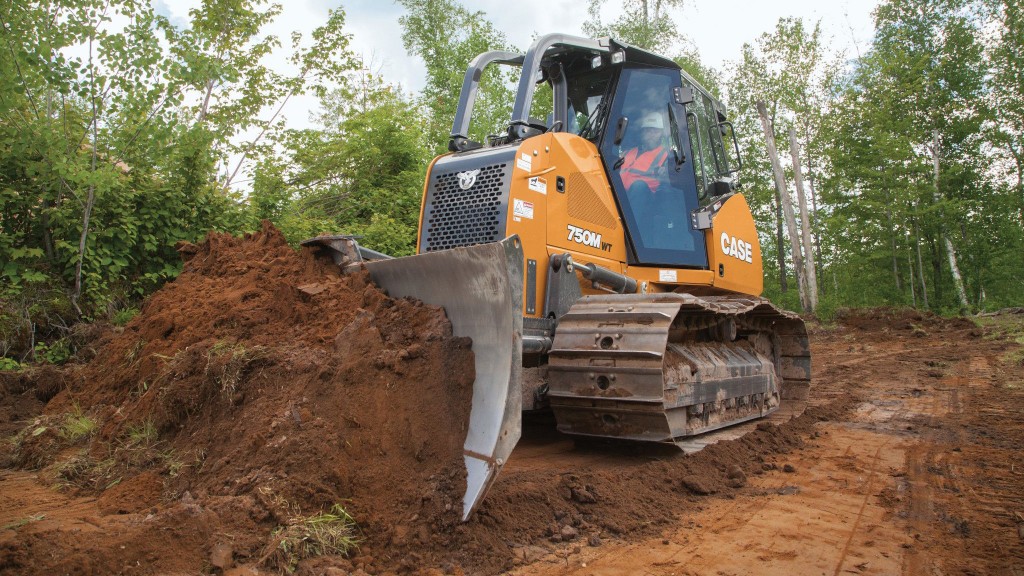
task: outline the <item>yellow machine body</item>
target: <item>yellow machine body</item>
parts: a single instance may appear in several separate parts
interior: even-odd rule
[[[736,293],[757,296],[763,291],[763,272],[760,246],[753,218],[743,194],[735,193],[720,201],[710,228],[704,231],[709,263],[709,269],[678,268],[627,263],[626,232],[612,188],[609,183],[597,147],[586,139],[567,133],[547,133],[523,141],[516,150],[517,164],[512,173],[507,213],[507,235],[517,235],[522,239],[524,254],[528,260],[545,263],[554,255],[568,254],[579,264],[594,264],[635,279],[643,293],[683,292],[699,295]],[[599,235],[601,240],[596,247],[572,239],[577,230]],[[538,265],[534,284],[540,292],[547,283],[548,267]],[[601,294],[606,292],[581,279],[582,294]],[[526,316],[541,317],[544,311],[535,306]],[[565,181],[564,191],[556,190],[559,177]],[[428,191],[426,186],[422,205],[426,205]],[[534,294],[537,301],[543,301],[544,294]],[[531,296],[524,292],[524,300]]]

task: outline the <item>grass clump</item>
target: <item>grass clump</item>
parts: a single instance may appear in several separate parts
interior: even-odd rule
[[[117,463],[112,457],[97,459],[90,457],[87,450],[82,450],[80,453],[62,462],[56,470],[56,482],[59,489],[64,490],[72,488],[90,490],[101,490],[119,483],[121,478]]]
[[[127,432],[127,441],[128,447],[132,447],[147,448],[155,444],[158,437],[158,431],[153,421],[147,418],[146,420],[128,427]]]
[[[18,433],[9,440],[10,449],[5,457],[0,457],[0,463],[33,470],[41,469],[52,464],[63,450],[89,438],[98,430],[97,420],[83,412],[76,403],[70,412],[51,415],[40,415],[21,429]]]
[[[209,349],[207,356],[206,374],[211,377],[224,393],[233,394],[242,378],[252,363],[265,357],[267,351],[259,345],[248,349],[240,343],[231,344],[220,340]]]
[[[75,404],[71,412],[65,415],[63,422],[60,427],[60,435],[71,443],[90,436],[95,432],[97,424],[95,420],[84,414],[79,406]]]
[[[336,555],[347,556],[358,548],[359,540],[355,521],[340,504],[334,504],[329,511],[306,517],[297,516],[289,520],[287,525],[276,528],[260,562],[292,573],[303,559],[326,555]]]

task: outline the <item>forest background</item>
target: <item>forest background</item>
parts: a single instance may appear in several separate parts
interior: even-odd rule
[[[399,0],[404,48],[425,65],[425,87],[412,94],[353,54],[342,8],[334,11],[311,34],[282,40],[265,32],[283,8],[263,0],[204,0],[191,13],[188,28],[176,27],[146,0],[55,0],[9,3],[0,12],[0,365],[1,370],[29,360],[61,362],[74,352],[76,324],[98,320],[126,323],[142,299],[181,271],[176,243],[200,240],[209,230],[241,234],[270,219],[293,243],[322,232],[359,234],[364,245],[396,256],[413,253],[423,179],[431,158],[445,151],[465,66],[477,53],[497,49],[523,51],[484,17],[454,0]],[[874,10],[874,40],[854,57],[832,53],[818,22],[782,18],[744,46],[739,60],[719,71],[706,65],[671,18],[683,0],[625,0],[620,16],[603,22],[602,0],[590,0],[583,33],[610,36],[672,57],[729,106],[744,163],[739,179],[761,230],[766,296],[792,309],[799,306],[790,249],[756,104],[764,102],[770,130],[779,142],[788,143],[791,128],[801,149],[820,316],[829,317],[837,308],[882,305],[911,306],[949,314],[988,310],[1024,304],[1024,8],[1015,0],[885,0]],[[510,75],[488,72],[473,121],[476,138],[501,130],[511,107]],[[281,122],[281,111],[290,99],[311,94],[321,103],[312,128],[290,129]],[[267,64],[270,53],[288,52],[294,71],[284,75]],[[793,164],[783,152],[786,183],[793,181]]]

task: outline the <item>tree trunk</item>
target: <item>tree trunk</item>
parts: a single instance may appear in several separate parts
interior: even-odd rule
[[[808,182],[811,195],[811,231],[814,248],[815,256],[816,271],[819,276],[823,274],[822,267],[820,236],[818,231],[817,214],[817,208],[816,179],[813,162],[813,157],[810,152],[809,142],[805,136],[804,150],[808,160]],[[824,293],[824,285],[822,289]]]
[[[769,123],[766,107],[762,101],[757,101],[757,107],[765,137],[769,155],[772,165],[776,188],[780,196],[783,211],[785,215],[795,273],[798,283],[801,305],[804,312],[813,312],[809,296],[809,290],[801,252],[794,211],[785,182],[783,169],[779,159],[778,153],[772,128]]]
[[[916,249],[918,273],[918,277],[920,282],[923,306],[926,310],[929,308],[928,299],[928,295],[925,277],[923,269],[923,261],[921,247],[921,240],[918,233],[916,221],[912,221],[912,231],[914,238],[914,242]]]
[[[51,232],[50,212],[51,204],[47,197],[47,191],[45,187],[40,187],[40,196],[43,200],[41,205],[40,218],[42,229],[44,250],[47,257],[47,260],[50,265],[55,265],[55,250]],[[53,105],[53,92],[48,89],[46,97],[46,115],[48,128],[52,127]]]
[[[954,285],[960,304],[962,310],[967,310],[969,306],[961,274],[959,269],[955,250],[947,232],[943,229],[942,236],[951,270]],[[933,130],[932,150],[934,177],[934,196],[936,204],[941,201],[941,194],[939,185],[940,165],[939,134],[937,130]],[[940,217],[944,211],[940,210]]]
[[[776,187],[775,194],[776,241],[776,245],[777,263],[779,271],[780,288],[783,293],[788,292],[787,270],[785,258],[783,221],[781,197]]]
[[[201,124],[205,119],[208,113],[208,109],[211,101],[212,93],[215,83],[213,79],[212,79],[207,82],[206,89],[197,122]]]
[[[87,199],[83,208],[82,229],[75,269],[75,282],[71,302],[77,314],[82,317],[82,311],[78,303],[82,290],[82,270],[87,243],[91,213],[95,203],[95,182],[89,184]],[[98,114],[95,91],[95,79],[92,58],[92,38],[89,40],[89,60],[92,95],[92,118],[91,122],[92,134],[91,174],[95,176],[97,161],[97,134]]]
[[[954,247],[948,235],[944,233],[943,236],[955,289],[956,290],[962,311],[969,309],[969,302],[968,302],[962,276],[960,272]]]
[[[908,284],[910,288],[912,299],[912,305],[916,310],[917,306],[917,302],[915,285],[914,272],[911,254],[907,253],[908,265],[908,271],[909,277]]]
[[[1024,225],[1024,158],[1021,153],[1012,141],[1007,145],[1014,159],[1016,171],[1016,189],[1018,198],[1018,222]]]
[[[818,299],[817,276],[815,262],[815,254],[812,246],[810,218],[804,190],[799,153],[799,146],[796,136],[795,129],[791,126],[789,130],[790,147],[794,173],[794,179],[801,216],[801,238],[804,258],[807,287],[807,294],[812,314],[817,309]]]
[[[898,259],[895,223],[894,225],[892,210],[890,209],[886,209],[886,214],[888,218],[890,229],[890,245],[892,260],[892,270],[893,272],[895,285],[897,292],[901,292],[901,284],[899,275],[897,257]]]
[[[933,271],[933,282],[934,302],[939,306],[944,300],[944,292],[942,278],[942,260],[939,248],[934,237],[928,236],[928,242],[929,246],[931,263]]]

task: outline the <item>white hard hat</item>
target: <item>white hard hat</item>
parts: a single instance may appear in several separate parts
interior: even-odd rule
[[[650,113],[645,115],[641,123],[641,128],[655,128],[660,130],[664,128],[664,124],[661,115],[656,113]]]

